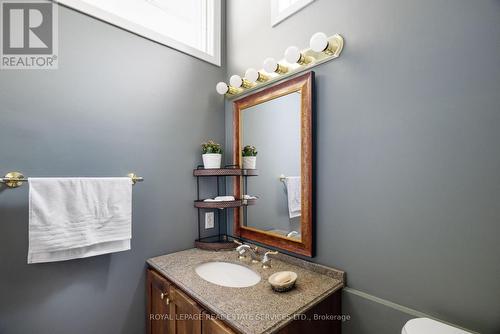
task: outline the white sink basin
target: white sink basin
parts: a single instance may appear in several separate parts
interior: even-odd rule
[[[252,270],[244,266],[236,264],[224,262],[209,262],[198,265],[195,269],[196,273],[202,278],[207,281],[222,286],[239,288],[252,286],[260,282],[261,278],[259,274]]]

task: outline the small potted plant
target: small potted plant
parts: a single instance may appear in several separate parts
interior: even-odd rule
[[[242,168],[245,169],[255,169],[256,167],[256,158],[258,153],[255,147],[255,146],[248,145],[243,148],[242,153]]]
[[[209,142],[202,143],[202,155],[204,167],[206,169],[215,169],[220,168],[221,164],[221,158],[222,150],[221,145],[211,140],[207,141]]]

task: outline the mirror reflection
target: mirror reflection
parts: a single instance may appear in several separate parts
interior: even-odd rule
[[[259,177],[247,178],[247,195],[259,197],[258,206],[245,208],[243,212],[243,225],[282,237],[300,241],[301,237],[301,137],[301,93],[297,91],[250,107],[241,111],[241,150],[246,146],[254,146],[257,153],[256,158],[252,162],[259,171]],[[256,155],[252,149],[247,148],[243,153],[243,164],[245,164],[245,155]]]

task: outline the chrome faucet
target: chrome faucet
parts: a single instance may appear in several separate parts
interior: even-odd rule
[[[271,268],[271,257],[270,259],[269,255],[274,255],[278,254],[278,251],[269,251],[265,253],[263,258],[261,262],[262,262],[262,268],[265,269]]]
[[[253,250],[252,247],[250,245],[242,244],[236,248],[236,250],[239,254],[238,258],[241,260],[245,259],[246,258],[246,254],[247,252],[250,253],[252,263],[257,263],[259,262],[258,257],[256,251],[257,253],[258,248],[256,246]]]

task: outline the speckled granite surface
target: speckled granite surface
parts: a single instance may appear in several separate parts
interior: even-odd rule
[[[249,260],[243,261],[238,260],[236,251],[225,251],[215,252],[196,249],[191,249],[183,251],[149,259],[148,264],[157,270],[179,287],[187,292],[200,302],[203,307],[219,316],[230,325],[243,333],[254,334],[271,333],[283,327],[292,320],[293,315],[303,313],[335,291],[343,287],[344,283],[344,272],[284,255],[280,255],[272,261],[272,269],[262,269],[260,263],[252,264]],[[258,284],[251,287],[241,288],[232,288],[219,286],[206,281],[199,277],[195,271],[195,267],[203,262],[220,261],[237,263],[247,266],[260,274],[262,278]],[[295,271],[298,275],[296,286],[293,290],[285,293],[274,292],[267,280],[271,274],[285,270]]]

